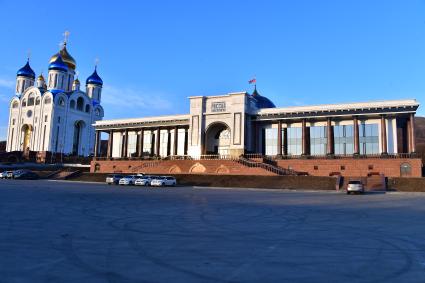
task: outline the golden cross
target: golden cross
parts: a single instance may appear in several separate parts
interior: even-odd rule
[[[64,43],[67,43],[70,33],[69,31],[65,31],[63,34],[64,38]]]

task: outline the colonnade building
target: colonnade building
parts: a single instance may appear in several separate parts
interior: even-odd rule
[[[157,166],[171,173],[232,173],[232,165],[227,164],[224,170],[223,160],[229,160],[242,166],[263,168],[268,167],[267,174],[273,173],[270,167],[275,167],[275,174],[286,172],[301,172],[312,175],[330,175],[334,174],[351,175],[384,174],[388,176],[420,176],[422,163],[415,155],[416,148],[415,141],[414,116],[420,104],[415,99],[394,100],[277,108],[268,98],[259,94],[256,87],[253,93],[239,92],[213,96],[197,96],[189,97],[191,113],[183,115],[162,116],[145,118],[96,121],[94,125],[96,132],[95,159],[92,163],[92,170],[106,172],[132,172]],[[102,132],[109,134],[107,152],[103,154],[99,153],[100,136]],[[187,166],[176,160],[191,160]],[[162,164],[149,162],[150,159],[162,160]],[[203,168],[194,169],[193,165],[202,165]],[[242,174],[244,170],[239,168],[237,173]]]

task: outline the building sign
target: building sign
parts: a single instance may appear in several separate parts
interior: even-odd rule
[[[225,112],[226,110],[226,103],[224,102],[213,102],[211,105],[211,112]]]

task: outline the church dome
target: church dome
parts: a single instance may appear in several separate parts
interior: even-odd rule
[[[95,69],[92,75],[89,76],[86,81],[86,84],[93,84],[102,86],[103,84],[103,82],[99,75],[97,73],[97,69],[95,66]]]
[[[67,66],[62,59],[61,55],[57,56],[55,60],[50,62],[49,66],[49,70],[57,70],[65,72],[69,71]]]
[[[65,42],[61,50],[57,53],[51,57],[50,62],[51,63],[55,61],[60,56],[61,56],[63,61],[70,69],[75,70],[76,66],[76,62],[74,58],[70,55],[66,48],[66,44]]]
[[[32,69],[29,64],[29,59],[26,64],[22,68],[18,70],[17,75],[18,76],[28,77],[34,79],[35,77],[35,73]]]
[[[256,102],[257,109],[258,108],[274,108],[276,107],[273,102],[266,97],[260,95],[255,87],[253,94],[252,92],[252,97],[255,98]]]

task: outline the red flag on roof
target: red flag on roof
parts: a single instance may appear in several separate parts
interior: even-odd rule
[[[249,84],[257,83],[256,82],[256,78],[252,78],[254,79],[249,80]]]

